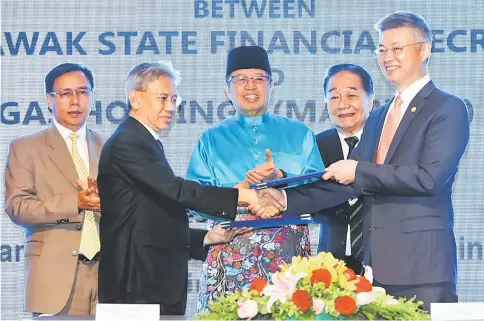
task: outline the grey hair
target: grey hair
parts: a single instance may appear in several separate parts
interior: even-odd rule
[[[180,84],[181,80],[181,73],[175,69],[170,61],[160,60],[162,61],[150,62],[145,62],[138,65],[134,67],[128,72],[125,85],[126,97],[128,97],[131,90],[139,90],[141,91],[146,90],[148,85],[159,78],[161,76],[166,76],[171,78],[174,82],[176,87]],[[128,98],[128,106],[131,107]]]
[[[415,13],[399,11],[400,12],[395,12],[384,17],[377,22],[374,27],[379,33],[383,33],[385,30],[403,27],[407,27],[417,29],[423,39],[421,40],[428,42],[432,45],[432,32],[429,26],[423,18]]]

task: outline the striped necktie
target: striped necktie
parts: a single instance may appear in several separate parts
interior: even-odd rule
[[[350,228],[351,250],[351,255],[360,261],[364,260],[363,259],[363,204],[361,196],[356,203],[351,206],[351,212],[348,217]]]
[[[347,218],[348,218],[350,229],[351,251],[351,255],[360,261],[362,261],[363,257],[363,215],[362,206],[363,208],[362,197],[356,201],[356,203],[350,206],[351,210]],[[352,136],[350,137],[346,137],[345,140],[349,147],[348,157],[348,160],[351,154],[359,140],[356,136]]]

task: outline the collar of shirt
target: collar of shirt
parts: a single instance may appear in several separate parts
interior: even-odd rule
[[[243,125],[250,126],[258,126],[264,123],[267,123],[270,117],[270,113],[266,110],[265,113],[257,117],[252,117],[246,116],[241,113],[238,111],[235,113],[234,118],[237,122]]]
[[[83,160],[88,171],[89,171],[89,154],[87,140],[87,124],[84,124],[76,133],[79,135],[77,143],[78,150],[82,160]],[[71,153],[72,147],[72,141],[69,136],[73,131],[63,126],[59,123],[53,118],[54,125],[61,135],[67,146],[69,153]]]
[[[348,135],[343,134],[338,131],[337,131],[340,141],[341,146],[342,148],[344,159],[347,159],[347,156],[349,151],[349,147],[345,140],[345,138],[354,136],[358,138],[358,142],[356,146],[355,147],[358,145],[362,135],[363,129],[362,127],[356,134],[348,136]]]
[[[416,81],[404,91],[401,93],[397,92],[396,91],[395,96],[400,94],[401,97],[403,102],[402,104],[401,111],[400,119],[402,118],[411,102],[424,86],[429,82],[430,82],[430,76],[427,74],[422,78]],[[391,109],[394,105],[392,101]]]
[[[74,132],[73,131],[63,126],[59,123],[56,120],[54,116],[53,121],[54,125],[61,135],[62,137],[69,147],[71,146],[72,141],[69,137],[69,135]],[[87,124],[85,123],[76,133],[79,135],[78,142],[82,143],[86,142],[87,128]]]
[[[136,120],[147,129],[150,134],[152,135],[155,140],[159,140],[159,137],[157,133],[151,128],[135,117],[130,115],[130,117],[131,117]]]

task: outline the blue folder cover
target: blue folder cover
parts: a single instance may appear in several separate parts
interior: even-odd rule
[[[324,174],[327,171],[319,171],[321,172],[316,172],[300,175],[289,177],[284,178],[276,180],[269,181],[256,184],[252,184],[250,185],[250,189],[254,189],[258,190],[268,188],[272,188],[279,187],[306,180],[308,179],[312,179],[317,178],[321,179]]]
[[[249,220],[232,221],[228,224],[227,228],[238,228],[243,227],[258,228],[262,228],[277,227],[287,225],[295,225],[316,224],[320,224],[321,222],[317,217],[313,217],[309,214],[305,214],[300,216],[294,216],[274,218]]]

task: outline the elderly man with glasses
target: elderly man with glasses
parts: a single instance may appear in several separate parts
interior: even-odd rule
[[[99,134],[87,127],[86,122],[93,104],[94,79],[91,71],[86,67],[78,64],[64,63],[53,68],[45,78],[46,101],[54,117],[50,127],[34,134],[21,137],[11,142],[5,174],[6,188],[6,211],[14,223],[23,228],[25,233],[26,275],[25,308],[35,314],[87,315],[94,314],[98,296],[97,289],[98,263],[100,246],[98,230],[100,202],[96,189],[96,181],[98,161],[104,140]]]
[[[240,186],[247,187],[251,183],[256,183],[282,177],[323,170],[324,166],[320,156],[313,132],[302,122],[269,113],[268,106],[274,85],[267,53],[263,48],[254,46],[236,48],[229,52],[226,73],[225,91],[237,111],[234,116],[207,129],[201,136],[193,152],[187,173],[187,179],[198,181],[203,185],[218,186]],[[255,230],[249,234],[237,236],[231,243],[212,247],[203,266],[200,287],[199,310],[205,310],[209,301],[223,294],[249,287],[254,277],[270,280],[270,276],[284,262],[290,262],[293,256],[310,256],[310,244],[307,226],[284,226],[279,227]],[[245,219],[257,218],[245,215]]]
[[[171,121],[175,117],[178,98],[179,74],[169,61],[141,63],[130,70],[126,80],[126,92],[130,114],[107,141],[101,154],[99,165],[99,191],[103,213],[100,226],[102,248],[99,271],[99,302],[105,303],[159,304],[161,315],[181,315],[185,313],[187,293],[188,262],[190,258],[204,260],[209,246],[229,241],[238,233],[245,233],[247,229],[223,229],[219,224],[209,231],[189,228],[188,219],[185,208],[205,212],[229,221],[235,217],[238,202],[243,204],[260,203],[254,190],[203,186],[176,176],[166,158],[163,144],[158,135],[159,131],[169,129]]]

